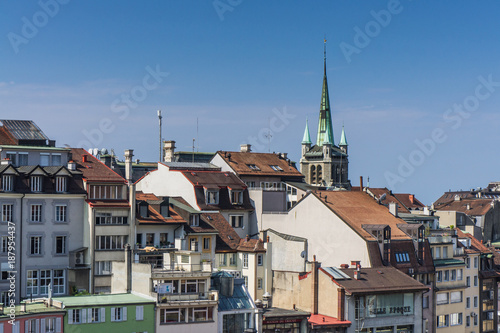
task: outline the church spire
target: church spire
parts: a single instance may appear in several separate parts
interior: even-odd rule
[[[310,144],[313,142],[311,142],[309,130],[308,125],[308,121],[306,118],[306,125],[304,134],[302,142],[302,144]]]
[[[346,138],[344,127],[345,126],[342,126],[341,139],[340,138],[339,146],[348,146],[348,144]]]
[[[324,74],[322,92],[320,110],[317,139],[316,145],[321,146],[328,140],[331,144],[334,144],[334,139],[330,107],[328,88],[327,80],[326,67],[326,38],[324,41]]]

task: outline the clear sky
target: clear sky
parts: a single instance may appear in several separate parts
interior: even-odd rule
[[[415,193],[425,204],[431,204],[447,189],[471,189],[500,179],[498,175],[499,156],[496,149],[499,141],[500,69],[500,3],[493,1],[472,2],[440,1],[259,1],[255,0],[179,1],[110,1],[43,0],[37,1],[1,1],[0,6],[0,119],[32,119],[60,146],[65,145],[113,149],[120,157],[127,148],[134,148],[136,157],[144,161],[155,161],[158,157],[158,131],[157,108],[163,111],[163,139],[176,140],[178,149],[190,151],[195,137],[198,151],[238,150],[241,143],[253,143],[255,151],[287,152],[298,163],[306,117],[309,121],[313,142],[316,138],[323,70],[323,37],[327,38],[328,60],[327,65],[335,140],[337,145],[343,123],[349,145],[351,183],[359,185],[359,176],[370,177],[371,187],[388,187],[398,192]],[[269,143],[266,135],[270,128],[272,136]]]

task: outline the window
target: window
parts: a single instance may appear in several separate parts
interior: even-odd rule
[[[203,250],[210,250],[211,246],[210,248],[210,238],[205,237],[204,239],[203,237]]]
[[[465,261],[466,265],[466,268],[469,269],[470,267],[470,259],[468,256]]]
[[[58,222],[67,222],[67,206],[65,205],[56,205],[55,208],[55,221]]]
[[[474,317],[474,326],[477,326],[478,324],[478,317],[476,314]]]
[[[89,195],[90,199],[122,199],[122,186],[114,185],[90,185],[89,190]]]
[[[232,253],[230,254],[229,255],[229,265],[232,266],[236,266],[237,262],[237,253]]]
[[[65,281],[64,270],[53,270],[53,293],[56,294],[64,294],[65,292]]]
[[[96,225],[112,224],[116,224],[120,225],[127,224],[127,217],[125,216],[114,216],[113,217],[111,213],[96,213]]]
[[[477,268],[478,266],[478,257],[474,257],[474,268]]]
[[[62,165],[61,162],[61,155],[59,154],[52,154],[52,164],[50,165],[54,166],[58,166]]]
[[[41,153],[40,156],[40,166],[49,166],[50,164],[50,156],[49,154]]]
[[[160,309],[160,322],[161,324],[178,322],[185,322],[186,320],[186,310],[185,308],[167,309],[162,309],[164,308]]]
[[[43,295],[48,295],[49,291],[49,284],[51,283],[52,279],[52,271],[50,270],[40,270],[40,294]]]
[[[249,189],[253,189],[257,186],[256,185],[255,181],[246,181],[245,183]]]
[[[225,254],[220,254],[218,255],[219,261],[219,265],[222,266],[227,266],[227,255]]]
[[[67,178],[64,176],[59,176],[55,178],[56,192],[62,193],[67,191]]]
[[[144,320],[144,306],[136,306],[136,321],[140,321]]]
[[[9,192],[13,191],[13,189],[14,177],[11,175],[3,175],[2,178],[2,190],[5,192]]]
[[[38,295],[38,288],[39,284],[38,277],[38,270],[28,270],[27,273],[27,295]]]
[[[276,165],[270,165],[271,168],[275,171],[283,171],[283,170],[280,166]]]
[[[115,308],[111,308],[111,321],[115,322],[118,321],[126,321],[127,319],[127,308],[125,307],[117,307]]]
[[[206,192],[206,200],[207,204],[218,204],[219,198],[219,193],[218,191],[210,190]]]
[[[446,246],[444,246],[443,249],[442,257],[444,258],[448,258],[448,247]]]
[[[13,222],[13,205],[11,204],[3,204],[2,207],[2,222]]]
[[[463,324],[462,323],[462,313],[451,313],[449,319],[450,317],[450,326],[459,325]]]
[[[25,166],[29,165],[28,160],[28,153],[19,153],[18,158],[18,166]]]
[[[205,321],[212,320],[212,311],[209,311],[209,308],[205,307],[201,307],[203,308],[193,308],[192,311],[193,311],[192,316],[190,314],[189,318],[189,322],[201,322]],[[190,310],[191,309],[187,310],[190,311]]]
[[[470,308],[470,297],[466,297],[466,307],[467,309]]]
[[[408,252],[397,252],[395,253],[396,261],[399,263],[410,262],[410,260]]]
[[[475,287],[478,286],[478,276],[476,276],[478,275],[474,276],[474,285]]]
[[[14,166],[17,166],[17,158],[16,158],[17,156],[15,152],[7,152],[6,154],[6,158],[9,159]]]
[[[45,318],[45,333],[55,333],[56,331],[56,318]],[[42,331],[43,333],[43,329],[42,327]],[[59,325],[61,324],[60,322]]]
[[[111,262],[109,261],[96,261],[96,275],[110,275],[111,273]]]
[[[440,305],[444,304],[448,304],[449,302],[449,295],[446,291],[445,293],[438,293],[436,296],[436,304]]]
[[[457,272],[456,276],[456,280],[459,281],[463,280],[463,269],[457,269],[456,274]]]
[[[33,236],[31,237],[30,238],[30,254],[33,255],[40,255],[41,253],[41,241],[42,237],[40,236]]]
[[[245,287],[248,288],[248,277],[247,276],[243,276],[244,280]]]
[[[31,209],[30,220],[32,222],[41,222],[42,220],[42,205],[40,204],[34,204],[36,205],[31,205]]]
[[[258,278],[257,281],[257,287],[260,291],[263,287],[263,280],[262,278]]]
[[[437,274],[437,282],[442,282],[442,271],[438,271]]]
[[[25,333],[37,333],[37,325],[38,321],[39,320],[35,319],[28,320],[30,319],[26,320],[25,321]]]
[[[478,296],[474,296],[473,300],[474,304],[474,308],[478,307]]]
[[[160,245],[162,246],[166,246],[168,241],[168,233],[160,233]]]
[[[243,193],[242,191],[238,191],[232,190],[231,193],[231,201],[233,205],[242,204],[243,202]]]
[[[470,327],[470,316],[466,316],[466,327]]]
[[[96,236],[96,242],[95,246],[96,250],[113,250],[122,249],[124,245],[127,241],[127,236]]]
[[[199,214],[192,214],[191,216],[190,223],[191,221],[190,225],[193,226],[199,226]]]
[[[190,250],[193,251],[197,251],[195,252],[199,251],[198,242],[198,238],[191,238],[190,241]]]
[[[243,268],[248,268],[248,255],[249,254],[245,253],[243,255]]]
[[[71,309],[69,310],[68,311],[68,324],[78,324],[83,322],[83,318],[84,318],[82,314],[82,309]]]
[[[89,309],[88,310],[89,317],[88,319],[88,323],[97,323],[104,322],[105,320],[105,308],[91,308]]]
[[[468,275],[466,278],[466,286],[469,287],[470,287],[470,278]]]
[[[444,273],[444,281],[449,281],[449,270],[445,270]]]
[[[8,251],[8,236],[1,236],[0,252],[3,253],[7,253]]]
[[[257,165],[253,164],[247,164],[247,165],[251,170],[255,171],[259,171],[261,170]]]
[[[155,242],[155,234],[153,233],[146,233],[146,246],[154,246]]]
[[[31,176],[30,181],[31,181],[31,185],[30,187],[32,192],[41,192],[42,190],[42,176]]]
[[[434,260],[435,259],[437,259],[441,258],[441,249],[440,247],[436,247],[434,252],[435,254]]]
[[[257,257],[257,262],[258,266],[262,266],[263,264],[263,256],[262,254],[258,254]]]
[[[243,226],[243,215],[232,215],[230,216],[231,220],[231,224],[233,228],[242,228]]]
[[[429,308],[429,296],[424,296],[422,300],[422,307],[425,308]]]
[[[441,316],[437,316],[437,327],[445,327],[449,326],[449,315],[439,315]]]
[[[462,302],[462,291],[455,291],[450,293],[450,303],[458,303]]]
[[[55,241],[55,246],[56,250],[55,253],[58,254],[66,254],[66,236],[56,236]]]
[[[451,281],[455,281],[457,277],[456,275],[457,271],[454,269],[452,270],[451,271],[451,275],[450,279]]]

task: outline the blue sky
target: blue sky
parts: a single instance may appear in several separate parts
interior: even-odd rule
[[[350,155],[350,180],[358,186],[360,175],[370,178],[370,187],[391,187],[394,191],[414,193],[428,205],[449,189],[468,189],[499,180],[497,170],[499,159],[495,153],[499,138],[500,73],[500,38],[499,3],[492,1],[476,2],[428,1],[276,1],[222,0],[212,1],[109,1],[44,0],[29,2],[3,1],[0,5],[0,119],[32,119],[59,145],[105,147],[122,156],[124,149],[133,148],[137,158],[146,161],[156,160],[158,155],[158,131],[156,110],[161,109],[164,115],[163,138],[176,140],[178,149],[190,151],[199,121],[199,151],[237,150],[242,143],[255,142],[260,151],[288,152],[293,160],[298,161],[305,122],[308,117],[312,136],[315,141],[323,71],[323,36],[328,39],[328,74],[335,140],[339,141],[341,128],[345,125]],[[270,145],[264,136],[271,122],[273,131]]]

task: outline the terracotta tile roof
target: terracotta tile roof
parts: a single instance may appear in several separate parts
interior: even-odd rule
[[[391,292],[420,291],[427,291],[429,288],[397,269],[392,267],[379,267],[377,268],[361,268],[359,272],[360,276],[358,280],[354,279],[354,272],[357,270],[353,268],[345,269],[341,269],[342,272],[348,275],[351,279],[336,279],[335,282],[344,287],[347,293],[352,294],[378,293]],[[321,269],[320,271],[324,273]]]
[[[470,216],[482,216],[486,214],[492,208],[491,204],[492,200],[490,199],[466,199],[456,200],[452,199],[452,200],[439,204],[434,204],[434,209],[441,211],[455,211],[464,213]]]
[[[237,250],[243,252],[266,252],[266,249],[264,248],[263,241],[260,239],[250,239],[242,238],[239,243]]]
[[[439,198],[434,202],[434,205],[439,205],[452,201],[457,197],[458,197],[462,199],[471,198],[475,198],[475,195],[469,191],[448,191],[450,192],[446,192]]]
[[[185,231],[189,234],[194,233],[218,233],[216,229],[206,220],[200,217],[199,222],[199,226],[189,226],[185,227]]]
[[[5,145],[17,145],[18,142],[17,141],[4,126],[0,126],[0,144]]]
[[[472,252],[479,253],[492,253],[492,251],[480,241],[468,233],[464,233],[461,229],[455,228],[458,238],[469,238],[471,243],[471,247],[468,249],[463,249],[467,252],[474,253]],[[463,244],[457,241],[458,245],[463,246]]]
[[[404,204],[399,201],[398,198],[393,195],[391,191],[386,188],[368,188],[367,190],[370,194],[371,192],[377,201],[380,198],[385,194],[385,198],[380,203],[388,207],[389,203],[396,203],[398,206],[398,212],[401,213],[410,213],[410,211],[406,208]]]
[[[85,150],[81,148],[71,148],[72,159],[76,164],[77,169],[83,173],[83,178],[88,182],[107,182],[126,183],[126,180],[119,175],[89,153]],[[86,157],[86,162],[83,162],[83,158],[84,154]]]
[[[162,199],[153,194],[149,193],[144,193],[139,190],[136,194],[136,198],[137,202],[141,201],[145,201],[149,203],[148,208],[148,216],[147,218],[139,216],[137,217],[137,221],[141,224],[171,224],[188,223],[169,205],[169,217],[167,218],[163,217],[159,211],[154,207],[158,205],[156,205],[151,203],[161,202]]]
[[[414,194],[398,193],[394,193],[396,194],[393,194],[404,206],[410,209],[422,209],[426,206],[420,202],[415,196]]]
[[[216,238],[216,252],[236,252],[241,239],[221,213],[205,213],[201,214],[202,218],[215,228],[219,233]]]
[[[217,153],[234,171],[234,172],[240,176],[244,175],[247,176],[268,176],[291,177],[303,178],[303,175],[287,160],[274,153],[237,152],[218,151]],[[278,171],[274,170],[271,166],[279,166]],[[231,156],[229,159],[229,153]]]
[[[129,208],[130,206],[127,200],[91,200],[87,199],[86,201],[90,206],[98,208],[99,207],[104,207],[109,208],[113,207],[118,208]]]
[[[351,322],[347,320],[342,321],[334,317],[318,314],[311,314],[311,315],[308,319],[309,324],[310,324],[312,329],[313,329],[317,326],[322,327],[328,326],[326,327],[349,327],[351,324]]]
[[[430,251],[430,247],[428,242],[424,243],[423,263],[420,265],[417,255],[417,249],[415,248],[413,240],[401,240],[397,241],[392,241],[391,243],[390,262],[392,266],[402,271],[407,274],[409,274],[409,269],[412,268],[414,269],[414,273],[430,273],[435,270],[434,265],[433,259]],[[400,254],[403,253],[407,253],[410,262],[398,262],[396,254]]]
[[[366,225],[387,225],[391,227],[391,238],[394,239],[412,239],[398,228],[396,224],[404,224],[404,221],[392,215],[385,206],[379,204],[368,194],[363,192],[341,191],[314,191],[313,194],[361,236],[367,240],[375,240],[375,238],[361,226]]]

